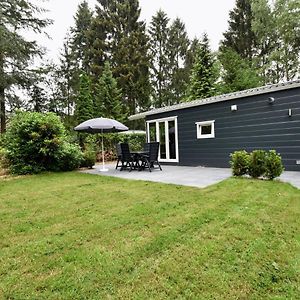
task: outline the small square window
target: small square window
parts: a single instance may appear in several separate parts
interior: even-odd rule
[[[216,121],[212,120],[214,121],[197,122],[196,124],[197,128],[197,138],[200,139],[209,138],[213,138],[215,137],[214,122]]]

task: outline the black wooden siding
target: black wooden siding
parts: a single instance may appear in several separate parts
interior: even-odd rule
[[[266,94],[231,100],[172,111],[164,113],[148,116],[146,120],[151,120],[174,116],[178,117],[179,161],[180,165],[204,166],[217,167],[229,167],[229,154],[235,151],[243,149],[250,151],[257,149],[263,149],[267,150],[274,149],[281,154],[286,170],[300,171],[300,165],[296,165],[296,161],[300,159],[300,87],[288,90],[274,92]],[[215,120],[215,139],[197,139],[196,122],[208,121]],[[231,105],[238,105],[238,111],[232,112]],[[275,101],[272,105],[268,101],[268,97],[274,97]],[[292,108],[292,115],[290,118],[287,111]]]

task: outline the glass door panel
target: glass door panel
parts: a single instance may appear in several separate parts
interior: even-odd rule
[[[156,140],[157,135],[156,132],[156,123],[149,123],[149,142],[155,142]]]
[[[159,133],[160,151],[160,158],[163,159],[167,159],[166,147],[166,143],[165,126],[165,122],[159,122]]]
[[[167,118],[169,119],[153,120],[147,124],[147,137],[148,142],[156,142],[156,141],[160,143],[159,152],[159,159],[163,162],[178,162],[178,145],[177,122],[177,118]]]
[[[176,143],[175,126],[175,122],[173,119],[172,121],[168,121],[168,131],[169,139],[168,137],[169,147],[169,158],[167,159],[176,159]]]

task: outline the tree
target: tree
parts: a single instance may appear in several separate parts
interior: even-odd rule
[[[252,60],[255,52],[256,42],[256,36],[252,29],[253,13],[252,15],[251,2],[253,0],[236,0],[236,5],[234,9],[230,11],[229,18],[229,26],[228,30],[224,34],[224,38],[221,44],[221,51],[226,51],[224,50],[230,48],[237,53],[244,59]]]
[[[80,83],[79,75],[83,72],[79,66],[76,60],[74,60],[74,55],[71,44],[71,38],[68,34],[65,40],[63,46],[58,67],[56,68],[56,72],[55,76],[56,80],[58,101],[60,106],[65,112],[68,119],[73,112],[73,109],[76,97],[77,97]]]
[[[155,107],[161,107],[164,105],[168,105],[171,97],[170,91],[171,79],[171,67],[169,61],[169,54],[168,52],[169,48],[168,44],[169,30],[169,25],[168,27],[169,19],[164,11],[160,10],[152,17],[150,25],[149,32],[150,37],[151,65],[151,80],[153,88],[153,93],[154,103],[153,103]]]
[[[33,4],[30,0],[26,1],[2,0],[0,4],[0,74],[0,118],[1,132],[3,133],[6,128],[6,102],[8,97],[12,97],[12,86],[17,86],[21,87],[25,85],[31,75],[31,72],[28,68],[29,64],[33,57],[42,55],[42,52],[35,41],[27,41],[21,34],[24,30],[31,31],[38,33],[42,32],[43,28],[50,24],[50,20],[37,18],[37,15],[45,10]]]
[[[91,82],[90,78],[86,73],[82,73],[80,77],[80,82],[79,93],[76,101],[75,114],[76,121],[79,123],[83,122],[94,117],[94,110],[92,94],[91,87]]]
[[[31,88],[30,93],[30,100],[28,101],[30,106],[31,106],[31,111],[36,112],[43,112],[47,111],[47,99],[46,94],[43,88],[36,84]]]
[[[117,82],[113,76],[110,66],[110,64],[106,61],[102,76],[100,78],[98,83],[95,88],[96,92],[95,97],[95,116],[98,117],[100,116],[115,119],[121,122],[125,121],[128,115],[124,115],[122,105],[122,95],[121,91],[117,86]]]
[[[216,93],[215,88],[215,84],[217,77],[215,66],[215,60],[213,54],[212,55],[209,45],[209,41],[206,33],[204,35],[197,52],[194,65],[191,73],[189,86],[187,92],[187,101],[192,101],[192,100],[204,98],[213,96]]]
[[[269,4],[269,0],[252,0],[251,7],[253,16],[252,23],[252,29],[256,37],[257,44],[255,56],[255,64],[261,77],[264,84],[273,83],[277,81],[274,75],[274,71],[272,69],[272,60],[271,53],[274,51],[276,43],[276,32],[274,15]]]
[[[264,79],[264,83],[277,83],[281,81],[289,81],[299,76],[299,67],[300,61],[299,57],[300,47],[300,0],[275,0],[272,6],[267,0],[252,0],[251,6],[253,15],[252,26],[253,32],[255,33],[257,42],[255,62],[258,65],[261,76]]]
[[[145,22],[139,21],[140,13],[139,0],[98,0],[97,14],[94,21],[93,28],[93,33],[100,35],[101,38],[97,38],[93,46],[92,54],[94,55],[93,68],[94,73],[100,75],[103,69],[104,62],[108,57],[111,62],[113,73],[118,82],[118,86],[122,89],[123,95],[123,107],[127,106],[131,115],[140,110],[148,109],[150,105],[150,96],[149,67],[150,63],[148,53],[149,46],[148,39],[145,32]],[[99,33],[94,33],[97,27]],[[94,56],[97,52],[97,58]]]
[[[277,71],[279,79],[286,81],[299,77],[300,57],[300,0],[276,0],[274,10],[274,17],[276,32],[277,33],[276,40],[276,49],[272,52],[272,57],[276,62]]]
[[[171,93],[172,91],[171,99],[169,99],[169,105],[179,103],[185,95],[187,80],[184,63],[186,58],[189,44],[188,36],[185,28],[185,24],[177,17],[170,26],[168,42],[169,61],[171,68]]]
[[[83,71],[89,74],[91,69],[90,60],[91,56],[90,51],[92,40],[90,37],[90,33],[93,19],[93,13],[90,9],[86,0],[79,4],[75,17],[75,26],[71,28],[71,37],[69,46],[71,50],[72,58],[76,64],[79,70]]]
[[[222,80],[219,84],[219,89],[221,93],[229,93],[248,89],[260,86],[261,84],[261,79],[258,75],[256,70],[250,65],[249,61],[240,57],[239,54],[230,49],[227,50],[219,54],[219,59],[222,67],[221,76]]]

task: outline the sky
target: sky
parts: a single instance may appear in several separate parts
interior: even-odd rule
[[[235,4],[235,0],[140,0],[141,12],[141,19],[146,21],[148,25],[152,17],[158,9],[163,9],[171,20],[178,17],[185,23],[187,32],[190,38],[201,37],[203,32],[207,32],[213,50],[217,50],[219,42],[222,38],[222,33],[228,28],[228,23],[229,11],[232,10]],[[78,5],[83,0],[50,0],[46,2],[42,6],[50,11],[45,15],[54,21],[53,25],[47,27],[46,31],[52,39],[48,39],[44,36],[38,36],[38,40],[39,44],[45,46],[48,50],[47,57],[51,60],[57,61],[63,42],[68,30],[74,23],[74,18]],[[96,0],[87,0],[92,9],[97,2]]]

